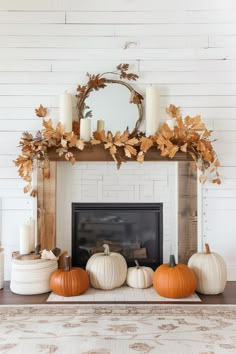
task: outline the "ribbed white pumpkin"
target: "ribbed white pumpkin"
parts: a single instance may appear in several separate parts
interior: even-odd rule
[[[143,266],[140,266],[137,260],[135,260],[136,267],[130,267],[128,268],[126,282],[128,286],[141,289],[147,288],[151,286],[153,282],[153,278],[154,272],[152,268]]]
[[[211,295],[216,294],[222,293],[225,289],[227,278],[227,271],[225,262],[223,258],[218,254],[214,252],[210,252],[209,244],[205,244],[205,252],[201,252],[193,254],[189,260],[188,265],[194,272],[197,278],[197,289],[196,289],[199,293]]]
[[[90,279],[90,283],[92,287],[99,289],[108,290],[116,288],[121,286],[125,282],[127,273],[127,264],[125,258],[121,254],[114,252],[110,252],[109,246],[106,244],[104,244],[104,253],[96,253],[91,256],[88,261],[86,266],[86,270],[88,273]]]

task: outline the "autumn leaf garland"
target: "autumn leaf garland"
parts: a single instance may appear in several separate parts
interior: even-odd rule
[[[200,181],[203,184],[207,179],[207,171],[214,175],[211,182],[221,184],[218,171],[220,164],[211,142],[209,139],[211,133],[201,121],[201,117],[198,115],[194,117],[187,116],[183,118],[178,107],[171,105],[165,110],[173,120],[175,124],[172,130],[165,122],[161,128],[155,135],[147,137],[142,133],[138,133],[135,137],[131,136],[127,128],[123,133],[119,131],[114,134],[110,131],[106,132],[103,130],[99,132],[95,131],[90,142],[84,142],[75,131],[65,133],[62,123],[58,123],[55,129],[51,118],[47,121],[43,119],[43,127],[42,131],[38,131],[34,137],[29,132],[23,132],[20,141],[21,153],[14,162],[18,168],[18,172],[21,178],[29,184],[24,188],[24,192],[31,191],[33,163],[34,159],[42,159],[47,165],[48,159],[47,153],[52,147],[56,148],[56,152],[60,157],[62,156],[73,165],[76,161],[72,149],[73,147],[82,151],[86,145],[95,145],[102,144],[116,162],[118,167],[124,162],[132,158],[140,162],[145,161],[145,156],[149,149],[153,147],[160,151],[160,155],[172,159],[178,151],[190,155],[195,163],[195,167],[201,170]],[[45,116],[47,111],[41,104],[39,109],[35,110],[37,115],[41,114]],[[49,171],[45,167],[44,176],[45,178],[49,177]]]

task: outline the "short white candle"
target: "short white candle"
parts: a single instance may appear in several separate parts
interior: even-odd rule
[[[91,136],[91,119],[85,118],[87,119],[80,119],[80,139],[84,140],[85,141],[89,141]]]
[[[26,223],[27,224],[23,224],[20,229],[20,254],[29,254],[30,252],[30,235],[31,229],[30,224]]]
[[[66,92],[64,94],[60,95],[59,99],[60,113],[60,121],[64,127],[64,131],[67,132],[71,132],[72,130],[72,95]]]
[[[160,119],[160,95],[158,87],[154,86],[150,86],[146,88],[146,99],[145,112],[146,132],[146,136],[154,135],[158,130],[159,129]]]
[[[97,131],[105,130],[104,129],[104,120],[100,120],[102,119],[98,120],[97,121]]]

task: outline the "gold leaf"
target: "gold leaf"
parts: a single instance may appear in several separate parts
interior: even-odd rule
[[[212,183],[215,183],[219,185],[221,184],[221,180],[218,178],[216,178],[212,180]]]
[[[45,117],[47,113],[47,108],[43,107],[41,103],[38,109],[35,109],[35,112],[38,117]]]
[[[180,150],[183,152],[187,152],[187,143],[186,143],[180,147]]]
[[[134,146],[135,145],[139,143],[139,140],[137,138],[133,138],[128,140],[127,139],[126,144]]]
[[[94,139],[91,139],[90,142],[92,145],[96,145],[101,144],[102,141]],[[80,141],[81,141],[81,140],[80,139]]]
[[[116,154],[117,150],[116,146],[114,145],[112,145],[109,150],[109,151],[112,156]]]
[[[206,182],[206,178],[207,179],[205,175],[200,175],[199,178],[200,183],[202,183],[202,184]]]
[[[35,197],[37,196],[37,191],[35,189],[31,191],[30,196]]]
[[[29,192],[31,188],[31,184],[29,183],[28,185],[24,187],[24,193],[28,193]]]
[[[174,118],[178,118],[176,117],[180,116],[180,108],[175,106],[176,105],[170,104],[168,108],[167,107],[166,112],[170,117]]]
[[[140,149],[145,152],[146,152],[150,149],[149,148],[153,146],[153,142],[152,139],[148,138],[143,136],[143,138],[142,136],[140,140],[141,144]]]
[[[79,139],[78,139],[76,143],[76,147],[80,150],[83,150],[85,145],[83,141]]]
[[[140,151],[137,155],[137,159],[136,160],[141,163],[144,162],[144,156],[145,156],[143,151]]]
[[[135,156],[137,155],[137,150],[133,147],[130,145],[125,145],[124,149],[126,157],[131,158],[132,155]]]

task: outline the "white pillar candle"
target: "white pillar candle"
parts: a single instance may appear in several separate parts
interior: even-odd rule
[[[30,224],[23,224],[20,229],[20,254],[29,254],[30,252],[30,235],[31,229]]]
[[[105,130],[104,129],[104,120],[100,120],[102,119],[98,120],[97,121],[97,131]]]
[[[66,132],[71,132],[72,130],[72,97],[69,93],[65,92],[64,94],[60,95],[59,101],[60,111],[60,122],[63,124],[65,133]]]
[[[35,248],[35,221],[34,219],[30,219],[29,223],[30,229],[30,252],[34,252]]]
[[[85,118],[87,119],[80,119],[80,139],[84,140],[85,141],[89,141],[91,136],[91,119]]]
[[[146,108],[145,112],[146,132],[146,136],[154,135],[158,130],[160,122],[160,96],[158,87],[154,86],[150,86],[146,88]]]

